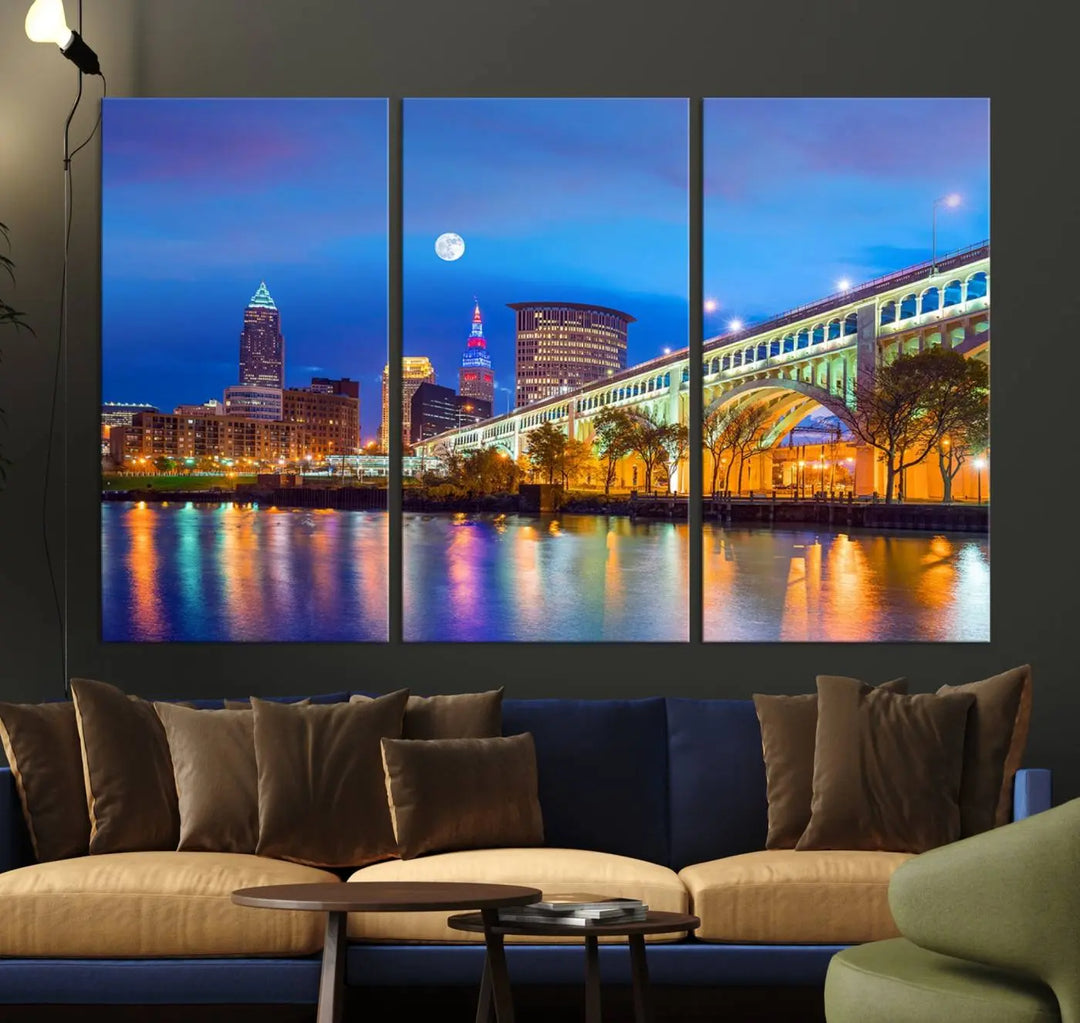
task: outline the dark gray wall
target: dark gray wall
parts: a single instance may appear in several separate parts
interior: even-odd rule
[[[137,691],[189,695],[405,685],[450,690],[505,683],[512,695],[647,695],[747,696],[755,689],[806,691],[817,671],[853,673],[874,679],[906,672],[918,688],[973,679],[1027,660],[1034,664],[1036,693],[1029,762],[1056,770],[1059,798],[1080,795],[1080,684],[1074,656],[1077,551],[1069,538],[1075,457],[1071,452],[1077,371],[1076,130],[1071,32],[1033,21],[1032,8],[1007,7],[992,27],[992,5],[914,1],[903,4],[782,0],[735,3],[694,0],[338,0],[86,0],[85,36],[100,53],[114,96],[315,95],[991,95],[993,102],[994,367],[993,643],[985,645],[491,646],[102,646],[97,639],[98,170],[96,148],[76,163],[69,396],[71,670],[116,681]],[[60,132],[74,86],[74,71],[51,47],[31,45],[21,31],[27,1],[6,0],[0,13],[0,218],[11,224],[19,265],[19,299],[39,331],[38,341],[5,335],[0,401],[9,411],[7,446],[17,463],[0,504],[0,696],[33,700],[62,691],[58,639],[41,538],[42,465],[55,338],[62,208]],[[930,128],[922,139],[896,139],[933,160],[951,144]],[[58,489],[49,522],[55,548],[60,551],[65,509]]]

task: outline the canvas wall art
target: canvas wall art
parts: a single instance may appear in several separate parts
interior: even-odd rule
[[[688,103],[677,99],[412,99],[404,102],[403,600],[406,641],[685,641],[688,636],[687,450],[688,442]]]
[[[101,518],[102,631],[105,641],[378,641],[387,637],[387,567],[386,458],[372,457],[361,475],[347,461],[377,447],[382,371],[386,362],[387,218],[387,111],[384,99],[107,99],[103,107],[102,322],[102,491]]]
[[[989,639],[989,363],[990,359],[989,104],[981,99],[798,99],[706,99],[704,108],[705,200],[703,459],[704,485],[704,639],[715,641],[985,641]]]

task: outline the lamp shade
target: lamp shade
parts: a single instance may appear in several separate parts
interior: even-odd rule
[[[62,0],[34,0],[25,18],[25,30],[29,39],[36,42],[53,42],[64,51],[72,41],[73,33],[67,24]]]

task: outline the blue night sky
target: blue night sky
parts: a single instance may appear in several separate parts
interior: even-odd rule
[[[433,359],[439,383],[456,388],[460,359],[469,330],[474,294],[479,299],[498,388],[514,387],[514,314],[508,302],[559,300],[599,304],[624,310],[638,319],[629,328],[628,359],[631,364],[660,354],[664,346],[686,346],[688,313],[687,102],[679,99],[467,99],[416,99],[404,103],[404,350],[406,355],[426,355]],[[434,239],[448,230],[463,236],[465,255],[452,263],[435,256]],[[507,393],[496,392],[496,412],[505,412]]]
[[[281,310],[288,385],[304,386],[313,374],[360,378],[363,438],[374,438],[380,414],[380,374],[386,359],[386,103],[382,100],[195,100],[113,99],[105,101],[103,173],[103,400],[148,402],[164,409],[218,397],[235,380],[243,309],[263,278]],[[679,99],[407,100],[404,107],[404,213],[405,353],[432,357],[440,383],[455,387],[475,294],[479,298],[499,388],[513,387],[514,317],[506,302],[560,299],[611,306],[630,312],[629,362],[639,362],[687,340],[687,103]],[[979,241],[989,236],[989,108],[985,99],[717,99],[705,101],[705,295],[721,304],[705,321],[707,335],[720,334],[733,316],[752,323],[835,291],[841,277],[856,282],[930,258],[930,207],[935,197],[957,191],[962,206],[938,211],[938,253]],[[456,262],[442,262],[433,251],[435,237],[449,230],[463,235],[467,252]],[[505,410],[506,391],[498,391],[495,410]]]
[[[983,99],[796,99],[711,99],[705,101],[705,297],[717,300],[719,308],[704,319],[707,337],[725,332],[729,319],[740,318],[748,325],[836,292],[839,279],[849,278],[853,284],[931,258],[931,208],[936,197],[958,192],[963,201],[956,209],[938,208],[938,254],[989,238],[989,103]]]
[[[387,177],[386,102],[380,99],[243,99],[233,100],[107,99],[103,116],[103,400],[147,402],[170,412],[174,405],[222,398],[223,387],[237,382],[239,341],[244,308],[263,278],[281,313],[288,386],[307,386],[312,375],[360,379],[363,438],[374,438],[380,414],[380,377],[386,358],[386,307]]]

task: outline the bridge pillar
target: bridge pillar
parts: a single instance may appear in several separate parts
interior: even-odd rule
[[[856,358],[855,375],[856,385],[860,387],[873,387],[878,361],[877,327],[874,303],[858,307],[857,313]]]
[[[879,494],[884,492],[877,482],[878,468],[877,449],[865,443],[855,443],[855,492],[858,497],[871,496],[876,489]]]
[[[773,484],[773,457],[771,449],[758,453],[755,459],[757,471],[754,477],[753,488],[764,491],[771,491]]]
[[[674,373],[672,373],[672,382],[669,391],[665,422],[669,424],[680,423],[680,384],[676,382]]]

